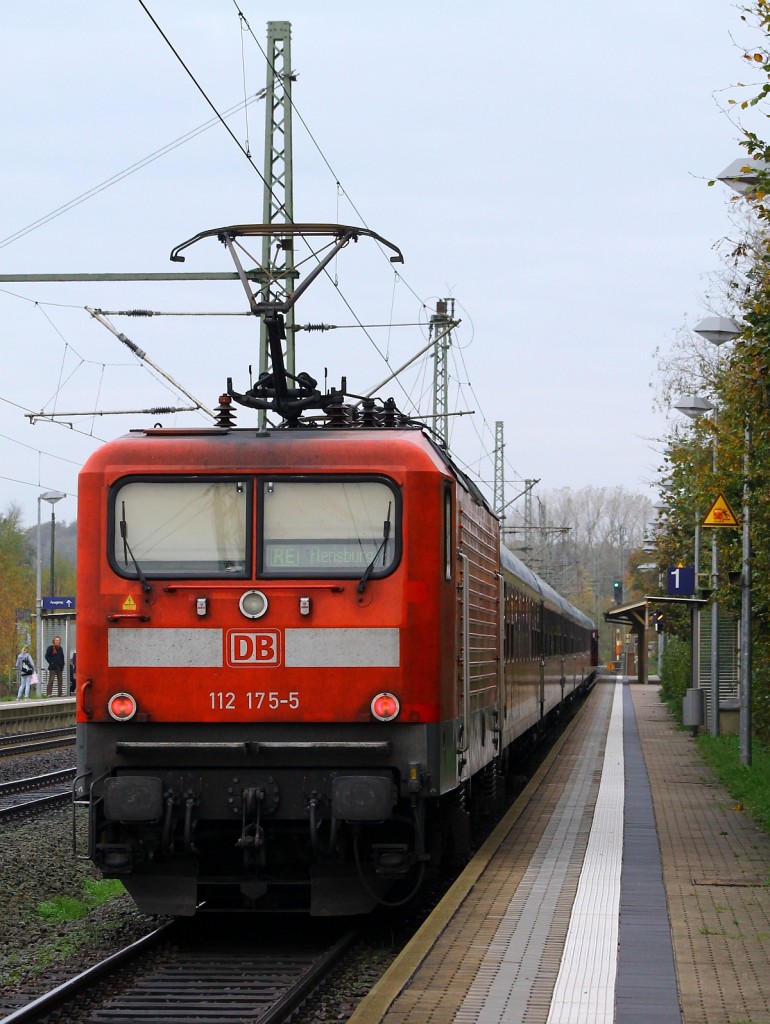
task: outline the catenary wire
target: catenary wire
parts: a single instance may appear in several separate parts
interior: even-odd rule
[[[101,182],[10,235],[0,240],[0,248],[4,248],[53,220],[110,187],[154,162],[219,123],[218,116],[202,124]],[[264,89],[253,96],[225,110],[221,117],[228,117],[264,96]]]
[[[363,226],[369,228],[367,221],[341,182],[337,174],[296,105],[293,98],[289,97],[293,113],[297,116],[311,142],[334,180],[338,190],[345,198],[353,210],[360,219]],[[254,42],[273,73],[277,70],[270,62],[267,54],[251,28],[237,1],[231,0],[242,22],[246,27]],[[400,273],[399,275],[405,286],[419,303],[424,304],[422,299],[403,277]],[[385,257],[389,259],[378,242],[378,247]]]
[[[238,146],[267,188],[269,189],[269,186],[262,175],[252,161],[248,148],[248,141],[246,150],[241,144],[230,129],[192,73],[148,9],[143,0],[139,0],[140,4],[178,60],[199,91],[216,115],[216,119],[221,122]],[[331,165],[324,154],[306,123],[293,104],[292,104],[296,113],[308,134],[308,135],[330,172],[334,177],[338,188],[342,193],[360,218],[366,224],[365,220],[350,196],[347,191],[341,184]],[[252,36],[264,55],[264,52],[255,37],[236,2],[235,6],[242,20],[242,36],[244,31],[243,26],[245,23],[246,28]],[[403,275],[396,275],[413,296],[419,300],[424,308],[425,304],[420,298],[415,291],[403,277]],[[366,330],[364,326],[353,311],[349,303],[337,286],[338,293],[354,317],[358,322],[359,328]],[[383,353],[367,333],[370,342],[383,360],[385,364],[389,366],[388,352]],[[413,401],[399,380],[399,386],[409,402]],[[484,427],[488,427],[484,419]],[[388,336],[388,350],[390,339]],[[394,293],[395,291],[395,278],[394,280]],[[57,387],[57,393],[61,388]],[[474,393],[472,387],[470,392]],[[478,439],[482,440],[480,434]]]
[[[223,116],[217,109],[169,39],[149,10],[143,0],[138,0],[141,6],[175,56],[217,117],[210,122],[181,139],[185,140],[212,123],[220,122],[224,126],[228,133],[254,169],[263,183],[270,191],[277,204],[277,198],[261,173],[254,163],[248,150],[244,148],[225,121]],[[330,172],[334,177],[338,187],[357,214],[366,225],[366,222],[358,208],[340,182],[332,167],[300,113],[296,110],[296,106],[292,103],[293,108],[310,138]],[[99,191],[102,186],[99,186],[56,211],[39,220],[32,225],[13,236],[9,236],[8,242],[20,237],[28,230],[33,230],[35,226],[43,223],[74,205],[82,201]],[[242,23],[241,30],[243,36],[244,25],[267,61],[267,57],[251,29],[247,20],[236,4],[235,5]],[[139,162],[130,169],[137,169],[161,155],[181,142],[168,145],[158,152],[156,157],[153,153],[152,157]],[[371,337],[367,334],[368,339],[385,363],[390,369],[388,356],[380,350]],[[424,305],[419,297],[402,275],[397,275],[398,278],[417,299]],[[338,292],[350,311],[358,321],[349,303],[344,297],[337,284],[335,283]],[[403,386],[399,384],[410,402],[411,400]],[[246,104],[245,103],[236,105],[236,109],[241,109]],[[113,179],[108,179],[108,183],[103,186],[107,188],[107,184],[112,183]],[[359,321],[359,325],[363,330],[363,324]],[[118,176],[113,180],[120,180]]]
[[[34,452],[39,456],[41,455],[77,466],[82,466],[82,461],[71,459],[45,451],[32,445],[27,444],[23,442],[4,434],[0,434],[0,438],[4,440]],[[0,396],[0,401],[9,401]],[[8,404],[17,404],[9,402]],[[16,407],[22,408],[20,405]]]
[[[270,193],[277,205],[281,206],[272,189],[252,159],[250,154],[237,138],[225,120],[186,64],[180,55],[149,10],[143,0],[137,0],[179,62],[220,122]]]

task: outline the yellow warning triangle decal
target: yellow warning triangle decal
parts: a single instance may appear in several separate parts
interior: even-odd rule
[[[134,598],[130,595],[128,595],[124,602],[122,607],[124,611],[135,611],[137,606]]]
[[[721,527],[734,528],[738,526],[738,521],[724,494],[720,494],[704,519],[702,525],[708,527]]]

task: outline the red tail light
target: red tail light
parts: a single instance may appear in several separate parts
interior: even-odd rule
[[[113,718],[118,721],[126,721],[132,718],[135,714],[137,710],[137,705],[135,699],[129,694],[124,692],[113,695],[108,702],[108,711]]]
[[[371,710],[374,717],[381,721],[390,721],[396,718],[400,711],[400,704],[397,698],[393,694],[386,692],[382,692],[375,696],[371,703]]]

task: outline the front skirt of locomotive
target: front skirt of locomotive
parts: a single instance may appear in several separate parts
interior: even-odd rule
[[[75,800],[89,807],[89,856],[106,877],[119,877],[143,913],[191,915],[202,901],[219,906],[306,911],[316,916],[349,915],[369,912],[389,891],[406,891],[425,866],[426,807],[438,793],[440,725],[367,727],[365,740],[355,726],[305,724],[300,737],[277,726],[247,740],[238,725],[164,726],[162,741],[156,728],[136,723],[129,737],[121,724],[90,725],[78,731],[79,764],[89,766],[76,781]]]

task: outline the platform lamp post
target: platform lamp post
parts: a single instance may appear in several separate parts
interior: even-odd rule
[[[718,665],[719,643],[718,629],[719,625],[719,611],[718,602],[715,596],[712,602],[711,619],[711,681],[712,703],[712,735],[719,736],[719,670]],[[725,343],[733,340],[743,332],[740,327],[731,317],[713,316],[700,321],[694,328],[695,332],[719,348]],[[712,529],[712,585],[716,594],[718,587],[718,553],[717,530]],[[715,431],[712,458],[712,470],[716,479],[717,459],[717,436]],[[716,426],[719,411],[714,407],[714,421]],[[716,708],[712,699],[716,690]]]
[[[743,483],[741,587],[740,669],[739,732],[739,762],[746,767],[752,765],[751,715],[752,667],[752,598],[750,516],[750,499],[751,493],[750,470],[752,434],[750,418],[746,413],[744,425]]]
[[[692,608],[691,618],[692,630],[691,671],[691,686],[695,689],[699,688],[700,680],[700,606],[696,604]],[[701,396],[687,396],[675,403],[673,407],[695,421],[715,408],[714,404]],[[700,571],[701,525],[701,514],[696,510],[694,542],[694,564],[695,586],[697,591]],[[718,735],[718,711],[715,716],[713,709],[718,706],[718,672],[716,675],[712,664],[710,694],[712,711],[711,726],[717,730],[712,735]],[[712,468],[715,468],[714,463],[715,456],[712,456]]]
[[[751,631],[752,598],[750,524],[750,464],[752,437],[751,424],[747,415],[744,426],[743,497],[742,532],[741,608],[740,714],[739,739],[740,763],[749,766],[752,762],[751,727],[752,638]],[[770,163],[762,159],[745,156],[736,159],[718,175],[717,179],[738,193],[749,196],[756,191],[761,174],[766,182],[770,169]]]
[[[747,155],[736,159],[715,178],[741,195],[747,195],[755,191],[759,180],[759,174],[767,174],[770,170],[770,164],[760,159],[752,158]]]
[[[743,480],[741,589],[740,650],[740,702],[739,757],[741,765],[750,766],[752,762],[751,715],[752,670],[752,600],[750,524],[750,465],[752,438],[751,422],[746,415],[744,423]],[[678,402],[675,407],[692,418],[696,418],[714,407],[710,403],[696,395]],[[697,687],[699,680],[699,671],[696,667],[696,637],[699,627],[700,608],[696,605],[693,609],[693,686]],[[695,563],[696,581],[699,569],[700,519],[696,516]],[[714,649],[712,624],[712,707],[714,699],[714,676],[713,665]],[[714,556],[712,547],[712,571],[714,571]]]
[[[53,591],[54,575],[55,522],[55,504],[66,497],[65,493],[54,490],[39,493],[37,500],[37,541],[36,576],[36,652],[38,675],[38,697],[42,696],[42,673],[41,662],[43,653],[42,638],[42,600],[41,545],[41,501],[44,500],[50,503],[52,508],[51,519],[51,587]]]

